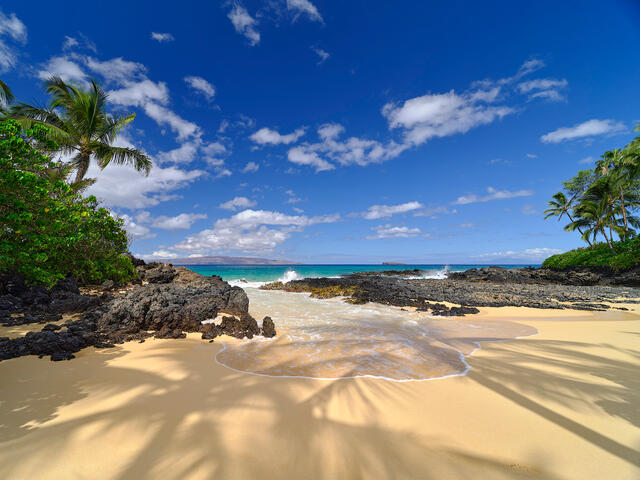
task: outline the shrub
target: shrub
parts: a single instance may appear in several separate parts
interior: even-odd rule
[[[575,249],[565,253],[552,256],[546,259],[543,263],[544,268],[561,269],[573,266],[607,266],[617,270],[622,270],[631,268],[640,264],[640,234],[629,239],[612,243],[615,253],[611,252],[607,244],[603,243],[596,244],[591,247]]]
[[[61,166],[37,150],[35,146],[45,146],[49,151],[56,147],[46,139],[47,129],[39,126],[23,131],[17,121],[7,120],[0,123],[0,273],[20,274],[30,283],[50,287],[70,273],[84,283],[99,283],[108,279],[118,283],[130,280],[137,274],[129,258],[125,256],[128,244],[122,220],[113,218],[105,208],[100,208],[95,197],[81,198],[66,182],[53,180],[46,172]]]

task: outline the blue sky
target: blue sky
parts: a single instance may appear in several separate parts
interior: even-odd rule
[[[146,150],[156,163],[149,178],[121,166],[89,170],[99,180],[90,191],[125,220],[132,239],[131,251],[147,258],[214,254],[256,256],[322,263],[399,261],[437,263],[504,263],[539,262],[551,253],[579,246],[581,241],[555,221],[543,221],[542,210],[563,181],[610,149],[628,143],[639,120],[640,5],[635,1],[527,2],[407,2],[275,0],[260,1],[165,4],[154,2],[65,2],[64,13],[51,2],[14,3],[0,14],[0,74],[20,100],[44,102],[40,82],[52,73],[81,84],[95,77],[110,94],[110,109],[115,113],[136,112],[137,117],[118,142]]]

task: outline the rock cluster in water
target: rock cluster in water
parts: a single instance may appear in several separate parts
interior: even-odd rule
[[[142,285],[129,286],[122,292],[103,292],[115,286],[106,282],[100,287],[101,293],[81,294],[74,279],[65,279],[49,291],[39,287],[29,287],[15,277],[0,279],[0,323],[6,326],[30,323],[47,323],[38,331],[33,331],[20,338],[0,338],[0,360],[26,355],[50,355],[52,360],[71,359],[74,353],[88,346],[103,348],[135,339],[141,341],[151,336],[158,338],[184,338],[187,332],[202,332],[202,337],[212,339],[223,333],[238,338],[251,338],[255,335],[276,336],[275,328],[272,319],[266,316],[261,329],[248,312],[249,302],[247,295],[241,288],[231,286],[218,276],[204,277],[185,268],[155,262],[147,264],[137,260],[136,265]],[[62,320],[62,314],[80,313],[79,318],[60,324],[50,323]],[[220,325],[201,323],[205,320],[215,319],[219,313],[226,313]]]
[[[392,277],[375,272],[369,272],[346,275],[339,278],[309,278],[282,283],[278,282],[266,285],[261,288],[283,290],[293,292],[310,292],[312,296],[319,298],[343,296],[346,302],[360,304],[370,302],[403,307],[409,306],[441,316],[461,316],[478,312],[477,307],[494,307],[513,306],[549,309],[604,310],[611,308],[608,304],[623,303],[636,303],[640,295],[640,288],[613,286],[623,281],[635,285],[637,278],[607,276],[601,273],[584,271],[572,272],[555,272],[542,269],[525,269],[509,270],[497,267],[491,267],[450,274],[446,279],[424,279]],[[592,285],[597,277],[599,282],[610,282],[609,285]],[[450,307],[438,301],[459,305]],[[414,276],[414,272],[409,270],[409,276]]]

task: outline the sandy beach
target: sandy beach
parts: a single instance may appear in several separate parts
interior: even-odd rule
[[[465,376],[421,382],[398,382],[367,378],[328,380],[265,377],[232,371],[212,361],[222,343],[207,343],[191,333],[186,340],[149,340],[102,350],[85,349],[71,362],[52,362],[31,356],[0,362],[0,477],[13,479],[106,478],[110,479],[289,478],[348,478],[635,479],[640,477],[640,349],[640,314],[633,312],[548,311],[519,308],[483,308],[479,316],[485,319],[508,318],[539,329],[539,335],[511,341],[487,343],[468,360],[472,370]]]

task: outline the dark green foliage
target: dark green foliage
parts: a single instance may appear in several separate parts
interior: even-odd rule
[[[623,270],[640,265],[640,235],[629,239],[613,243],[614,253],[611,251],[606,243],[597,244],[591,247],[577,249],[561,254],[550,257],[544,261],[543,267],[557,269],[561,269],[573,266],[609,266],[618,270]]]
[[[634,251],[633,246],[637,248],[638,244],[634,237],[640,228],[640,218],[636,213],[640,208],[640,137],[638,137],[623,148],[605,152],[593,170],[583,170],[570,180],[563,182],[564,192],[557,192],[548,203],[549,207],[545,212],[546,218],[557,217],[559,221],[565,216],[570,222],[563,228],[567,231],[578,231],[582,239],[589,244],[591,248],[575,250],[562,255],[553,256],[543,264],[553,268],[562,268],[575,265],[607,265],[617,269],[631,267],[638,263],[638,250]],[[599,237],[605,240],[606,244],[596,243]],[[615,241],[615,234],[620,241]]]
[[[0,274],[13,273],[22,275],[31,283],[50,287],[70,273],[84,283],[98,283],[108,279],[118,283],[130,280],[137,275],[129,258],[124,255],[127,251],[127,237],[121,220],[112,218],[108,210],[99,207],[95,197],[83,198],[62,180],[50,175],[50,170],[60,167],[33,147],[37,145],[49,149],[54,149],[46,128],[36,125],[24,132],[17,122],[10,120],[0,121]]]

